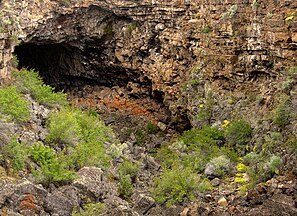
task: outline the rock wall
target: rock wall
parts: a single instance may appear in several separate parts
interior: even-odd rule
[[[67,80],[64,75],[96,80],[104,79],[112,85],[119,85],[118,80],[132,78],[133,82],[143,85],[149,80],[153,96],[155,92],[161,92],[163,102],[171,112],[173,122],[183,121],[181,115],[194,115],[193,104],[188,98],[183,96],[185,91],[184,84],[190,81],[194,84],[199,81],[198,90],[195,94],[205,97],[205,89],[209,88],[221,94],[244,92],[248,89],[258,90],[264,93],[270,86],[266,84],[281,77],[283,69],[297,64],[296,50],[297,46],[297,21],[296,14],[297,2],[292,0],[232,0],[224,1],[220,0],[136,1],[96,1],[88,0],[75,2],[41,1],[2,1],[1,6],[1,25],[3,31],[0,35],[1,64],[0,75],[2,79],[9,77],[12,55],[14,48],[18,43],[17,39],[21,39],[22,44],[41,46],[60,45],[72,54],[62,55],[54,63],[65,69],[45,70],[42,75],[53,78],[53,82],[60,80],[63,84],[63,77]],[[21,59],[21,65],[26,66],[35,65],[29,58],[35,54],[30,53],[28,60]],[[46,56],[47,47],[41,53]],[[24,57],[28,49],[23,49]],[[57,50],[57,55],[63,51]],[[51,62],[52,58],[44,61]]]

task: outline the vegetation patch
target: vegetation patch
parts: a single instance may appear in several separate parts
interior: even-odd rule
[[[47,122],[47,128],[50,130],[46,140],[52,146],[57,146],[69,154],[69,158],[76,169],[86,166],[90,166],[107,167],[109,159],[105,151],[104,143],[112,140],[112,134],[111,129],[107,127],[95,116],[90,113],[84,112],[78,109],[69,107],[64,107],[58,112],[52,113]]]
[[[156,156],[161,162],[163,170],[160,176],[155,179],[152,192],[156,200],[160,203],[166,203],[167,206],[178,203],[194,199],[198,191],[199,192],[205,192],[211,190],[212,188],[210,181],[202,177],[204,176],[203,171],[205,170],[208,163],[215,164],[215,170],[220,176],[225,174],[228,170],[231,162],[226,150],[222,148],[224,140],[224,135],[223,131],[216,127],[206,126],[200,129],[196,128],[185,132],[179,137],[177,141],[167,146],[162,147],[157,153]],[[236,155],[235,151],[229,150],[231,153]]]
[[[0,115],[2,119],[6,119],[8,121],[14,120],[16,121],[23,122],[29,120],[30,116],[30,113],[28,107],[29,103],[24,99],[23,95],[18,92],[15,86],[9,86],[4,88],[0,88]]]
[[[66,105],[68,104],[67,99],[67,95],[62,92],[54,92],[54,88],[48,85],[45,85],[42,80],[39,76],[39,74],[33,70],[29,70],[23,69],[21,70],[14,70],[12,74],[15,79],[14,85],[17,87],[18,91],[19,91],[25,94],[31,94],[32,97],[38,102],[45,105],[52,106],[59,106]]]
[[[189,200],[194,200],[195,194],[198,190],[199,176],[192,170],[188,168],[180,167],[175,167],[172,169],[167,169],[163,171],[159,177],[155,179],[154,186],[152,192],[154,195],[157,202],[162,203],[166,203],[167,206],[170,206],[176,203],[180,203]]]
[[[99,202],[97,203],[90,203],[83,206],[83,208],[78,211],[74,211],[72,214],[72,216],[97,216],[104,215],[105,211],[106,211],[106,207],[104,203]]]
[[[281,128],[283,128],[290,123],[291,119],[294,117],[291,110],[293,108],[291,108],[292,106],[291,101],[289,97],[284,97],[283,99],[277,107],[273,110],[272,115],[272,120],[275,125]]]
[[[26,165],[26,161],[28,157],[28,150],[26,146],[24,144],[17,141],[16,137],[12,137],[9,143],[6,145],[1,149],[2,159],[6,166],[7,167],[11,166],[13,172],[17,173],[19,171],[24,170]]]
[[[232,122],[225,130],[225,136],[226,140],[231,148],[235,149],[242,154],[244,154],[245,149],[252,137],[252,129],[250,125],[247,121],[243,120],[239,120]]]
[[[132,195],[133,191],[133,182],[135,182],[135,179],[139,170],[139,165],[138,163],[134,163],[128,160],[126,160],[121,164],[120,164],[118,168],[119,180],[119,187],[118,189],[121,197],[126,198],[130,197]]]

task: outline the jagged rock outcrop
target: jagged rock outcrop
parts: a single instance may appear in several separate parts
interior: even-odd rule
[[[229,92],[250,88],[261,89],[266,80],[272,80],[281,75],[281,71],[288,66],[296,64],[296,46],[297,40],[295,12],[297,3],[293,1],[230,1],[226,2],[200,1],[105,1],[81,1],[73,3],[48,1],[38,2],[3,2],[1,6],[3,13],[2,24],[10,30],[1,34],[2,65],[1,76],[3,78],[9,75],[8,67],[15,45],[15,38],[20,38],[24,42],[15,50],[20,59],[20,65],[37,68],[49,82],[60,85],[72,85],[83,80],[109,86],[125,86],[132,83],[136,88],[145,87],[152,96],[161,94],[161,99],[171,112],[172,121],[187,124],[185,112],[193,116],[191,101],[184,101],[190,105],[186,110],[180,107],[177,102],[183,93],[182,82],[190,77],[193,80],[200,80],[203,89],[210,88]],[[202,90],[202,96],[206,93]]]
[[[278,208],[289,214],[296,214],[296,172],[292,181],[279,178],[278,183],[288,185],[286,189],[269,185],[263,188],[257,188],[242,199],[234,198],[235,191],[228,192],[218,190],[209,195],[201,196],[197,201],[185,207],[180,205],[165,209],[155,203],[146,190],[160,166],[154,159],[147,155],[147,150],[161,145],[170,135],[165,138],[148,138],[152,141],[151,147],[136,146],[139,137],[135,137],[137,130],[128,134],[130,124],[125,115],[144,116],[162,130],[173,129],[182,131],[193,126],[201,127],[204,123],[221,126],[224,120],[229,120],[243,116],[251,123],[255,134],[251,142],[251,147],[257,147],[257,140],[266,138],[272,130],[279,131],[268,118],[260,119],[278,103],[282,92],[290,97],[292,104],[296,106],[296,89],[297,77],[292,75],[289,86],[280,87],[280,83],[286,81],[286,69],[297,64],[297,2],[293,0],[232,0],[228,1],[200,0],[182,0],[172,1],[146,0],[140,1],[128,0],[40,1],[13,1],[3,0],[0,4],[0,83],[9,80],[14,53],[19,57],[19,67],[29,67],[38,70],[47,83],[59,88],[68,90],[72,103],[78,106],[93,108],[101,114],[110,111],[122,111],[120,126],[126,133],[122,141],[130,140],[126,144],[126,154],[135,160],[142,160],[146,167],[142,169],[137,181],[137,191],[131,198],[130,203],[118,197],[117,191],[113,184],[107,181],[99,168],[84,168],[78,172],[81,178],[68,185],[57,188],[45,189],[25,179],[14,182],[1,181],[2,186],[0,200],[2,213],[44,214],[69,215],[73,210],[84,205],[87,198],[94,202],[103,201],[108,207],[108,214],[113,215],[196,215],[247,214],[251,208],[253,214],[280,214]],[[31,101],[34,120],[30,123],[37,128],[24,132],[20,139],[26,141],[43,140],[46,131],[40,127],[49,111]],[[296,171],[296,153],[281,150],[281,146],[276,148],[283,157],[286,171],[291,170]],[[296,132],[296,119],[292,119],[283,135]],[[106,124],[112,124],[121,118],[112,116],[106,118]],[[14,125],[8,125],[6,131],[14,133]],[[133,124],[145,125],[140,117]],[[0,136],[0,142],[6,143],[6,136]],[[270,205],[277,206],[269,210]],[[41,112],[45,115],[37,117]],[[222,185],[220,181],[214,185]]]

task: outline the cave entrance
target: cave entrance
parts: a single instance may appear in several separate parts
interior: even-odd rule
[[[112,111],[118,111],[126,115],[144,116],[152,122],[156,124],[160,121],[168,125],[170,121],[170,113],[167,108],[163,103],[163,93],[158,91],[152,91],[152,81],[140,71],[125,68],[118,64],[104,61],[103,50],[91,48],[80,49],[69,45],[65,43],[53,44],[46,44],[26,43],[15,47],[15,53],[19,60],[19,68],[24,68],[33,69],[39,72],[45,83],[54,87],[58,90],[63,90],[68,93],[70,100],[77,106],[95,109],[102,114]]]
[[[19,68],[23,68],[33,69],[39,72],[45,83],[53,86],[59,89],[59,90],[63,89],[67,86],[71,85],[71,79],[68,78],[68,75],[72,72],[79,69],[75,63],[77,61],[79,61],[79,57],[74,50],[64,44],[48,44],[40,45],[29,43],[15,47],[15,54],[17,55],[19,62]]]
[[[91,46],[88,46],[83,49],[65,43],[51,44],[40,44],[36,43],[25,43],[20,45],[15,48],[15,53],[19,60],[19,68],[24,68],[33,69],[39,72],[45,83],[52,86],[57,90],[64,90],[68,95],[70,101],[76,106],[83,108],[91,108],[104,115],[107,114],[107,119],[109,119],[109,113],[114,112],[120,113],[121,118],[124,116],[144,116],[150,121],[156,124],[160,122],[164,123],[168,127],[178,131],[182,131],[190,128],[190,123],[186,114],[180,115],[179,121],[173,120],[169,108],[163,104],[164,95],[163,92],[152,90],[152,81],[140,71],[130,69],[123,67],[120,63],[115,61],[111,62],[108,58],[104,48]]]
[[[142,86],[149,87],[151,92],[151,81],[139,71],[128,69],[112,63],[110,62],[106,63],[102,56],[102,51],[100,48],[94,49],[88,48],[84,50],[80,50],[79,48],[64,43],[54,44],[41,44],[27,43],[16,47],[15,52],[19,60],[19,68],[23,68],[34,69],[39,72],[40,75],[46,84],[54,86],[58,90],[66,90],[88,84],[89,85],[96,85],[109,87],[118,86],[123,87],[128,85],[128,83],[138,83]]]

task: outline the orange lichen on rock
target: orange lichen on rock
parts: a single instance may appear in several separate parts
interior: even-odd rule
[[[148,109],[143,106],[142,104],[138,103],[135,101],[131,101],[127,99],[121,99],[111,98],[99,100],[98,99],[84,98],[74,98],[76,99],[72,100],[72,104],[78,107],[85,107],[93,109],[100,111],[101,110],[103,106],[107,108],[112,111],[118,111],[123,113],[127,113],[133,115],[137,115],[144,116],[151,120],[153,122],[157,122],[157,121],[148,110]]]
[[[34,195],[32,194],[25,194],[19,205],[19,209],[22,210],[31,210],[35,211],[39,209],[38,208],[36,204]]]

